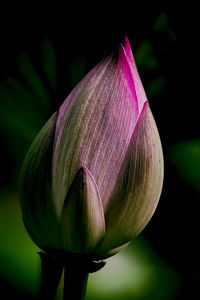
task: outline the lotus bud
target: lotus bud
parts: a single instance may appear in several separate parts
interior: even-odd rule
[[[27,155],[22,168],[20,191],[20,199],[24,222],[31,237],[41,248],[55,249],[69,252],[86,254],[99,259],[108,257],[118,252],[130,241],[138,235],[150,220],[156,208],[161,192],[163,180],[163,157],[161,144],[157,128],[150,109],[132,54],[128,39],[125,37],[125,43],[120,45],[111,55],[104,59],[88,73],[69,95],[61,106],[58,112],[53,114],[33,142]]]

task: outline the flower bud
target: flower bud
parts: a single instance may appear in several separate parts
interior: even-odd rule
[[[20,193],[21,205],[25,224],[33,240],[42,248],[47,248],[63,250],[67,252],[84,253],[97,258],[106,258],[120,251],[127,243],[138,235],[150,220],[156,208],[161,192],[163,180],[163,155],[159,136],[133,57],[127,37],[124,44],[118,47],[111,55],[104,59],[88,73],[69,95],[62,105],[57,113],[53,114],[35,139],[28,152],[22,170]]]

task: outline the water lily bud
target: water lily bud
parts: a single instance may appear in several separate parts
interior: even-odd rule
[[[97,258],[104,258],[115,254],[140,233],[152,217],[158,203],[163,183],[163,155],[159,136],[132,54],[128,39],[125,37],[125,43],[120,45],[111,55],[104,59],[88,73],[69,95],[60,108],[49,120],[42,129],[31,146],[24,163],[22,170],[20,193],[21,205],[25,224],[33,240],[43,248],[57,249],[69,252],[88,254]]]

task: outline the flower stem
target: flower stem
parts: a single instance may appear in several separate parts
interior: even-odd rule
[[[42,265],[41,284],[37,299],[44,300],[54,300],[59,282],[62,274],[63,266],[64,268],[64,283],[63,300],[84,300],[85,298],[88,278],[89,274],[98,271],[105,265],[105,261],[96,261],[88,255],[84,254],[79,254],[67,252],[58,251],[56,252],[49,252],[45,253],[41,252],[39,254],[41,259]]]
[[[106,262],[104,261],[96,261],[91,258],[93,257],[88,256],[85,254],[79,254],[71,253],[67,253],[66,252],[63,260],[64,262],[64,285],[63,300],[84,300],[85,298],[89,273],[92,273],[97,271],[104,267],[104,266]]]
[[[54,300],[58,285],[62,274],[63,266],[56,258],[56,257],[50,255],[42,252],[39,253],[41,260],[41,265],[42,269],[41,272],[41,283],[40,288],[38,294],[38,299],[45,300],[43,299],[50,300]]]
[[[85,299],[87,284],[89,272],[85,269],[85,264],[72,258],[72,259],[67,261],[65,265],[64,276],[64,285],[63,300],[69,300],[74,299],[79,300],[83,300]]]

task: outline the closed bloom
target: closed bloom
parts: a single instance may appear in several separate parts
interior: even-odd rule
[[[120,45],[111,55],[104,59],[88,73],[69,95],[57,112],[53,114],[35,139],[28,152],[22,170],[20,192],[21,207],[25,224],[33,240],[42,248],[58,249],[69,252],[84,253],[100,259],[108,257],[120,251],[127,243],[138,235],[150,220],[156,208],[161,192],[163,180],[163,155],[159,136],[132,54],[128,39],[125,37],[125,43]]]

